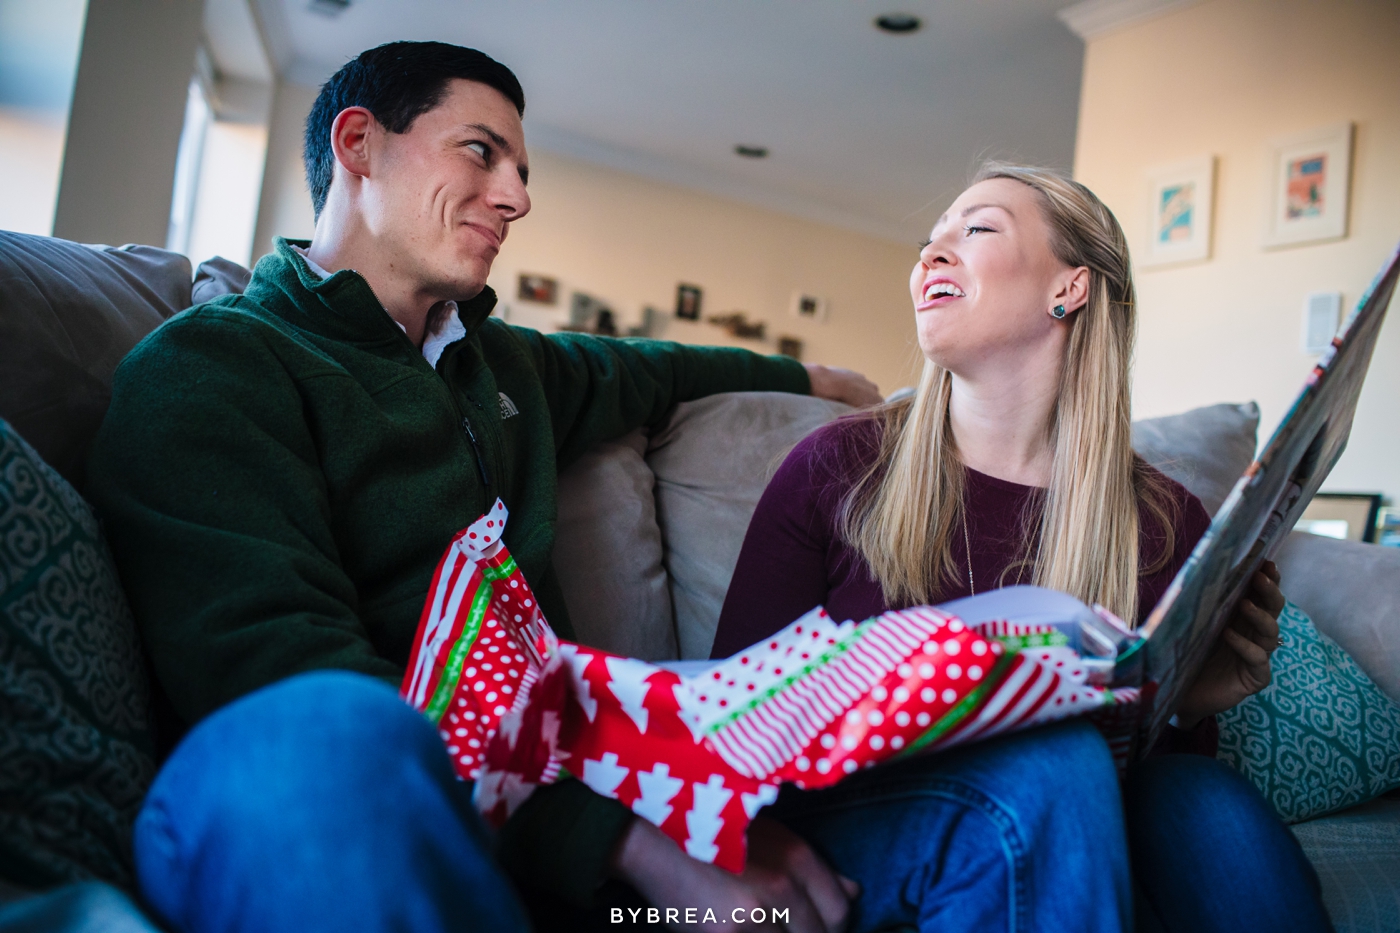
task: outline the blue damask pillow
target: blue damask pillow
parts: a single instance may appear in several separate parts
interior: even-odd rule
[[[83,499],[24,442],[4,420],[0,420],[0,880],[34,888],[96,878],[129,888],[134,880],[129,846],[131,826],[155,771],[148,684],[132,617],[95,517]]]
[[[1284,641],[1273,656],[1273,679],[1269,687],[1218,717],[1220,729],[1219,758],[1239,770],[1255,784],[1285,822],[1298,822],[1360,804],[1400,785],[1400,706],[1386,696],[1341,647],[1317,631],[1309,617],[1290,601],[1278,619]]]

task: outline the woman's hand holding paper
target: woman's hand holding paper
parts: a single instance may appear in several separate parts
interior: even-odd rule
[[[1252,578],[1249,593],[1238,602],[1211,656],[1185,697],[1175,719],[1181,728],[1193,728],[1204,718],[1227,710],[1266,687],[1271,681],[1270,656],[1279,644],[1278,617],[1286,601],[1279,587],[1280,576],[1277,566],[1271,561],[1266,561]]]

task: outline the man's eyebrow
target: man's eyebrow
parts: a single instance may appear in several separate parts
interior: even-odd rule
[[[494,145],[507,154],[513,154],[513,147],[508,140],[486,124],[479,123],[463,124],[460,129],[464,131],[476,131],[486,136]]]
[[[467,131],[476,131],[487,137],[499,150],[508,155],[514,154],[514,148],[508,140],[486,124],[479,123],[463,124],[460,129]],[[523,185],[528,183],[528,177],[529,173],[528,166],[522,165],[517,169]]]

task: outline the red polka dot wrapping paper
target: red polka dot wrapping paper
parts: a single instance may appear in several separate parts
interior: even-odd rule
[[[1074,715],[1092,713],[1127,733],[1135,719],[1136,690],[1090,685],[1088,667],[1053,629],[1000,620],[969,627],[959,617],[928,607],[892,612],[858,623],[835,623],[819,607],[746,651],[693,675],[555,639],[499,538],[506,510],[500,504],[455,540],[434,578],[402,692],[437,724],[459,775],[475,781],[474,800],[487,819],[499,826],[536,787],[569,774],[653,823],[693,857],[738,872],[744,866],[746,825],[784,782],[815,789],[894,757],[958,745]]]

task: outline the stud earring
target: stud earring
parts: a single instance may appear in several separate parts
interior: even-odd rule
[[[1054,307],[1051,312],[1052,316],[1057,319],[1063,319],[1067,313],[1065,306],[1062,304]]]

